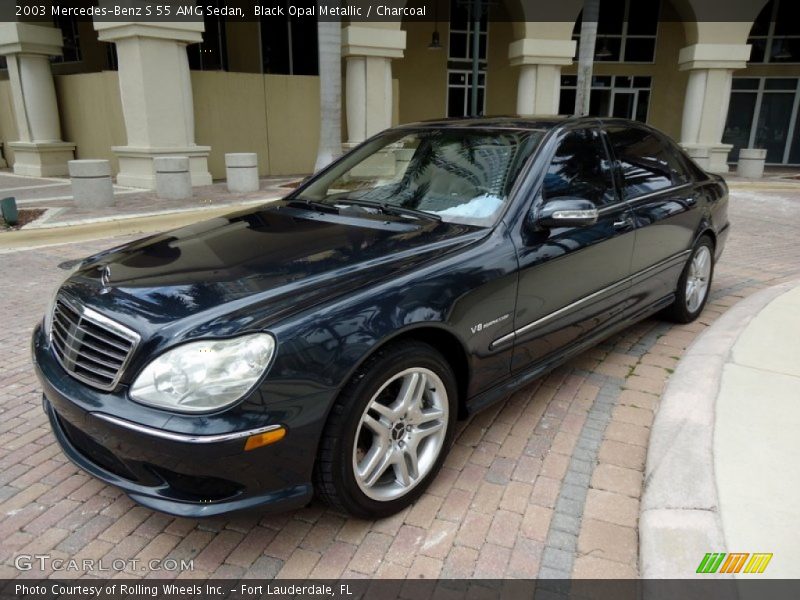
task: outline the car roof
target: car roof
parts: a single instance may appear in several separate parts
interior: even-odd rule
[[[640,123],[618,118],[581,117],[560,115],[546,115],[529,117],[507,116],[446,118],[410,123],[399,126],[395,129],[433,129],[448,128],[505,129],[548,131],[557,127],[584,123],[588,125],[608,124],[631,125],[643,125]]]
[[[398,129],[456,128],[503,129],[548,130],[568,123],[583,120],[598,122],[595,118],[581,118],[565,116],[536,116],[528,117],[506,116],[496,116],[494,117],[468,117],[437,119],[401,125]]]

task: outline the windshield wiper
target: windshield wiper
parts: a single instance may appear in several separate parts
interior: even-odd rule
[[[305,206],[313,208],[323,212],[336,213],[338,214],[338,210],[334,205],[324,202],[299,197],[290,200],[286,203],[292,206],[301,207]]]
[[[344,198],[335,200],[334,203],[354,205],[378,209],[387,214],[395,214],[420,218],[437,221],[441,221],[441,216],[420,210],[373,201],[357,199]]]

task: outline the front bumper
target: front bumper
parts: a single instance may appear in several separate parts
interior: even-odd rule
[[[258,507],[263,510],[280,511],[301,507],[311,501],[310,467],[317,444],[303,444],[307,451],[298,454],[296,432],[288,423],[289,434],[281,442],[244,452],[245,437],[234,433],[226,435],[191,435],[146,427],[134,422],[129,415],[114,414],[114,404],[131,404],[122,397],[93,391],[69,377],[55,360],[37,327],[33,341],[33,354],[36,373],[43,386],[43,405],[57,441],[68,458],[87,473],[126,492],[133,500],[147,507],[169,514],[186,517],[201,517]],[[266,427],[275,422],[275,415],[265,414],[263,423]],[[201,417],[208,422],[215,417]]]

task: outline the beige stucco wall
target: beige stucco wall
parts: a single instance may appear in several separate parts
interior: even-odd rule
[[[518,68],[510,66],[508,56],[508,47],[514,40],[513,24],[509,22],[495,22],[488,25],[489,44],[487,74],[486,115],[513,115],[516,111]]]
[[[265,83],[267,123],[271,163],[269,172],[273,175],[309,173],[313,171],[318,148],[320,121],[319,92],[319,77],[278,75],[264,75]]]
[[[266,75],[248,73],[212,72],[193,71],[191,75],[194,101],[195,135],[197,144],[212,146],[208,162],[213,179],[225,178],[224,154],[231,152],[257,152],[259,161],[259,172],[263,175],[288,175],[308,173],[313,169],[317,151],[319,130],[319,77],[305,76]]]
[[[402,27],[406,32],[406,47],[403,58],[393,61],[393,76],[397,78],[401,97],[398,115],[400,124],[441,117],[446,114],[446,97],[447,43],[448,28],[446,23],[439,23],[438,27],[443,48],[439,50],[428,50],[434,23],[418,22],[405,22]]]
[[[111,161],[113,172],[118,171],[118,162],[116,156],[110,151],[112,146],[124,145],[126,140],[117,73],[110,71],[104,72],[55,76],[55,82],[59,106],[63,140],[76,143],[76,159],[106,159]]]
[[[267,173],[269,150],[267,141],[266,108],[263,76],[256,74],[193,71],[191,75],[195,118],[195,139],[198,144],[212,146],[208,161],[208,167],[214,179],[225,178],[224,154],[228,152],[257,152],[259,161],[259,173]]]
[[[0,80],[0,138],[4,143],[3,153],[9,165],[13,164],[14,156],[13,150],[7,147],[7,142],[18,140],[17,129],[13,111],[10,84],[8,80],[5,80]]]
[[[196,143],[211,146],[209,170],[215,179],[225,178],[224,154],[230,152],[257,152],[259,159],[259,172],[263,175],[283,175],[309,173],[313,168],[317,152],[319,123],[319,85],[317,77],[271,75],[219,72],[192,72]],[[76,158],[110,159],[115,174],[119,165],[110,147],[126,145],[126,139],[117,74],[112,71],[55,76],[63,139],[76,143]],[[17,138],[8,81],[0,81],[0,139],[7,142]],[[13,162],[13,156],[6,156]]]

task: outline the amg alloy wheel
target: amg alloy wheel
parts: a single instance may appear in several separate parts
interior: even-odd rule
[[[405,495],[430,472],[443,447],[449,414],[447,392],[441,379],[431,370],[412,367],[392,376],[371,399],[361,417],[353,450],[353,468],[358,486],[365,495],[376,500],[392,500]]]
[[[422,342],[408,341],[391,345],[375,353],[354,375],[334,405],[322,436],[314,476],[315,491],[324,500],[336,508],[364,518],[379,518],[398,512],[418,498],[439,470],[452,440],[457,412],[457,387],[451,367],[437,350]]]
[[[701,245],[696,250],[689,265],[689,272],[685,282],[684,298],[688,312],[693,313],[697,312],[706,299],[710,282],[712,259],[709,247],[705,245]]]
[[[703,236],[697,242],[685,266],[677,285],[674,303],[666,309],[666,315],[672,320],[679,323],[688,323],[695,320],[701,313],[708,298],[714,270],[714,250],[713,241],[707,236]]]

